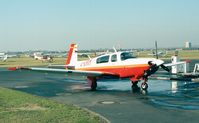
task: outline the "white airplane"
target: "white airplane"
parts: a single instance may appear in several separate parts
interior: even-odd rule
[[[5,53],[0,53],[0,60],[4,62],[8,59],[8,55]]]
[[[161,67],[166,70],[169,71],[169,69],[163,65],[165,63],[162,60],[153,58],[137,58],[133,56],[132,52],[126,51],[119,52],[115,51],[114,53],[108,53],[94,58],[90,58],[89,60],[82,61],[78,61],[77,44],[71,44],[70,48],[66,62],[66,65],[56,65],[50,66],[51,68],[26,67],[19,67],[9,68],[9,70],[30,70],[35,71],[50,72],[66,74],[72,75],[71,74],[88,76],[87,77],[87,79],[89,84],[91,88],[91,90],[96,90],[97,86],[97,80],[104,78],[108,78],[106,77],[112,78],[112,77],[120,79],[124,78],[128,78],[130,79],[132,83],[132,87],[138,87],[137,84],[140,80],[144,80],[144,81],[141,85],[142,90],[147,90],[148,86],[147,81],[149,76],[157,71],[159,67]],[[65,69],[56,68],[56,67],[63,66]]]
[[[150,56],[158,56],[156,55],[161,56],[166,56],[167,52],[165,53],[160,51],[156,53],[158,54],[156,54],[153,50],[152,53],[147,54]]]
[[[41,60],[42,62],[46,61],[49,62],[53,62],[53,60],[52,56],[48,55],[44,55],[40,52],[35,52],[33,55],[34,59],[37,60]]]
[[[159,56],[166,56],[167,55],[167,51],[165,52],[163,52],[159,51],[158,53],[157,41],[155,41],[155,52],[153,49],[152,53],[147,54],[150,56],[156,56],[157,60]]]

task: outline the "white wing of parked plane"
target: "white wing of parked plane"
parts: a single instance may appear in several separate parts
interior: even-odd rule
[[[169,66],[173,66],[183,64],[187,63],[185,61],[181,61],[181,62],[172,63],[164,64],[164,66],[169,67]]]

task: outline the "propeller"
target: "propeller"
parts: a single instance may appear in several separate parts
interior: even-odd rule
[[[155,41],[155,49],[156,59],[158,59],[158,52],[157,49],[158,51],[157,45],[157,41]]]
[[[148,78],[149,75],[150,77],[150,75],[155,73],[159,68],[160,67],[155,64],[152,64],[152,61],[150,61],[147,63],[151,66],[150,67],[149,69],[145,71],[143,78]],[[170,72],[170,69],[164,65],[162,64],[159,66],[166,71],[169,72]]]
[[[150,67],[149,69],[145,71],[143,78],[149,78],[147,77],[154,73],[159,69],[159,65],[158,67],[157,65],[152,63],[152,61],[149,61],[148,63]]]
[[[170,72],[170,69],[164,65],[163,64],[159,66],[161,67],[161,68],[168,72]],[[157,49],[158,51],[157,45],[157,41],[155,41],[155,47],[156,55],[156,59],[158,59],[158,54]]]
[[[160,65],[162,69],[163,69],[168,72],[170,72],[170,69],[169,68],[162,64],[163,65]]]

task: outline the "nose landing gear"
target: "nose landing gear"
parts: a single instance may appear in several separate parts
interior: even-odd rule
[[[143,90],[147,90],[148,88],[148,84],[145,82],[144,81],[141,85],[141,87]]]
[[[138,85],[138,81],[132,81],[132,92],[135,93],[140,92],[144,94],[148,93],[147,92],[148,87],[147,80],[149,79],[145,78],[144,77],[144,82],[140,84],[142,85],[139,87]]]

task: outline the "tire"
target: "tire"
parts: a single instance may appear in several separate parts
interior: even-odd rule
[[[96,91],[97,86],[97,82],[95,81],[94,80],[91,84],[91,91]]]
[[[132,85],[137,85],[138,83],[138,81],[132,81]]]
[[[147,90],[148,88],[148,84],[143,82],[141,85],[142,90]]]
[[[134,84],[130,87],[132,88],[132,92],[135,93],[140,92],[140,86],[139,88],[137,84]]]

